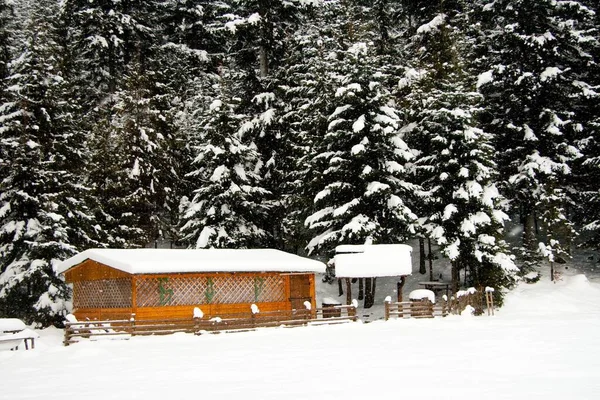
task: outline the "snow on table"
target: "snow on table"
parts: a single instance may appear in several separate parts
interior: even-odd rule
[[[433,291],[426,289],[418,289],[411,291],[409,294],[409,299],[414,300],[430,299],[431,303],[435,303],[435,295]]]
[[[0,332],[15,332],[25,330],[26,326],[20,319],[14,318],[0,318]]]
[[[322,299],[322,304],[331,306],[332,305],[339,305],[343,304],[339,301],[331,297],[327,297]]]

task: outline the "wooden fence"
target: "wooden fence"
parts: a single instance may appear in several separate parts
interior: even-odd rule
[[[473,288],[466,290],[460,291],[449,298],[445,296],[440,301],[433,304],[428,299],[399,302],[392,302],[386,298],[385,307],[385,321],[391,317],[406,318],[432,318],[438,316],[446,317],[449,314],[461,314],[467,306],[473,307],[475,315],[481,315],[486,308],[489,316],[494,314],[493,294],[494,290],[490,288],[478,291]]]
[[[448,309],[444,303],[440,304],[436,303],[436,304],[430,303],[432,302],[427,299],[419,301],[409,301],[397,302],[385,301],[385,320],[388,320],[392,316],[400,318],[432,318],[436,316],[446,316],[448,313]]]
[[[198,334],[254,330],[258,328],[273,327],[290,327],[312,325],[343,323],[357,320],[356,308],[352,306],[335,306],[308,310],[296,310],[235,314],[210,317],[182,319],[146,320],[135,320],[135,318],[118,320],[65,322],[65,336],[63,342],[65,346],[78,342],[81,338],[90,338],[97,339],[114,337],[127,339],[132,336],[157,335],[170,334],[180,332]]]

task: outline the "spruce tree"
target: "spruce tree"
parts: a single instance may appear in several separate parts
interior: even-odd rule
[[[0,184],[0,314],[24,319],[29,323],[37,322],[43,325],[60,322],[67,309],[68,289],[54,271],[54,265],[83,248],[97,244],[94,219],[87,207],[86,194],[82,173],[85,163],[85,140],[73,123],[72,107],[68,100],[68,84],[60,68],[63,49],[57,45],[56,28],[51,17],[56,11],[53,1],[38,2],[32,12],[22,53],[10,65],[7,94],[8,102],[3,105],[1,114],[2,126],[1,154],[7,154],[10,165]]]
[[[576,120],[576,108],[584,96],[585,79],[581,74],[590,59],[584,48],[589,40],[593,40],[582,26],[593,14],[579,2],[559,2],[548,0],[520,1],[496,1],[485,4],[480,11],[484,22],[485,44],[489,57],[483,58],[482,68],[485,72],[480,75],[478,86],[485,99],[486,129],[496,133],[495,147],[502,150],[498,156],[503,192],[511,201],[512,210],[519,213],[524,227],[523,254],[526,261],[532,262],[532,253],[537,251],[537,242],[542,240],[559,252],[570,252],[573,229],[567,210],[572,202],[572,191],[568,188],[574,162],[582,156],[576,145],[579,130],[588,128]],[[537,236],[535,220],[541,220],[547,240]]]
[[[408,49],[412,50],[411,64],[400,82],[399,86],[411,108],[407,130],[407,140],[417,151],[413,172],[424,192],[421,214],[421,222],[426,234],[437,242],[443,255],[451,261],[454,291],[459,287],[461,272],[468,284],[478,286],[506,287],[510,282],[510,275],[516,268],[503,241],[503,224],[508,218],[502,208],[502,199],[494,183],[497,173],[493,158],[492,136],[478,126],[480,96],[474,92],[474,83],[468,74],[471,67],[467,61],[470,55],[464,31],[466,12],[463,8],[440,3],[439,12],[428,21],[415,29]]]
[[[196,133],[196,157],[193,163],[195,170],[187,176],[195,190],[193,196],[189,201],[182,202],[182,241],[191,248],[239,248],[262,247],[268,242],[269,234],[260,226],[267,217],[268,209],[263,200],[269,193],[260,186],[261,180],[256,172],[260,165],[260,159],[255,146],[245,144],[244,131],[239,128],[245,116],[239,112],[240,100],[231,90],[230,82],[222,78],[218,85],[220,93],[208,106]]]
[[[329,116],[327,128],[315,145],[312,167],[317,172],[314,182],[309,183],[313,189],[314,206],[312,214],[306,220],[306,225],[313,231],[313,238],[307,247],[312,251],[331,256],[336,245],[344,243],[364,243],[370,236],[375,242],[390,243],[405,240],[416,217],[407,206],[404,199],[414,187],[404,179],[406,162],[413,156],[399,132],[401,114],[395,107],[391,94],[385,85],[385,75],[376,69],[377,62],[373,62],[374,49],[359,41],[344,54],[345,75],[339,75],[338,88],[330,95],[337,107]]]

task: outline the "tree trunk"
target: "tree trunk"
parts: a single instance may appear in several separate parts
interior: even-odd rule
[[[374,304],[375,297],[376,291],[376,283],[377,279],[375,276],[372,281],[371,300],[371,306],[375,305]]]
[[[369,308],[372,306],[371,301],[371,296],[372,298],[371,291],[372,287],[371,278],[365,278],[365,288],[364,305],[364,309]]]
[[[531,211],[524,211],[525,214],[523,220],[523,246],[526,250],[531,251],[536,251],[536,232],[537,230],[534,213]]]
[[[352,301],[351,284],[350,279],[348,278],[346,278],[346,305],[351,305]]]
[[[451,271],[452,277],[451,281],[452,285],[452,291],[454,294],[459,291],[458,290],[460,283],[459,267],[457,263],[452,261],[451,266]]]
[[[419,273],[422,274],[426,274],[426,266],[425,261],[426,257],[425,250],[425,243],[424,238],[419,238]]]
[[[359,278],[359,285],[358,300],[363,300],[364,296],[364,280],[363,278]]]
[[[374,301],[376,288],[376,278],[365,278],[365,289],[364,308],[369,308],[373,306],[374,305]]]
[[[342,296],[344,294],[342,282],[342,279],[340,278],[338,278],[338,292],[339,294],[337,295]]]
[[[264,45],[261,45],[259,50],[260,66],[260,74],[261,78],[265,78],[267,77],[269,72],[268,59],[267,51]]]
[[[433,256],[431,246],[431,239],[429,238],[427,239],[428,243],[428,255],[427,257],[429,261],[429,265],[430,281],[432,281],[434,280],[433,273]]]

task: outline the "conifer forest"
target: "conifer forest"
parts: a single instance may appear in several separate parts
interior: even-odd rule
[[[453,281],[466,274],[469,285],[509,288],[516,274],[531,272],[541,262],[563,260],[578,246],[600,249],[600,7],[595,0],[0,0],[0,317],[16,317],[45,326],[60,322],[69,306],[70,290],[52,266],[84,249],[96,247],[143,247],[238,248],[271,247],[327,260],[339,244],[431,242],[452,267]],[[508,224],[518,230],[517,241],[508,239]]]

